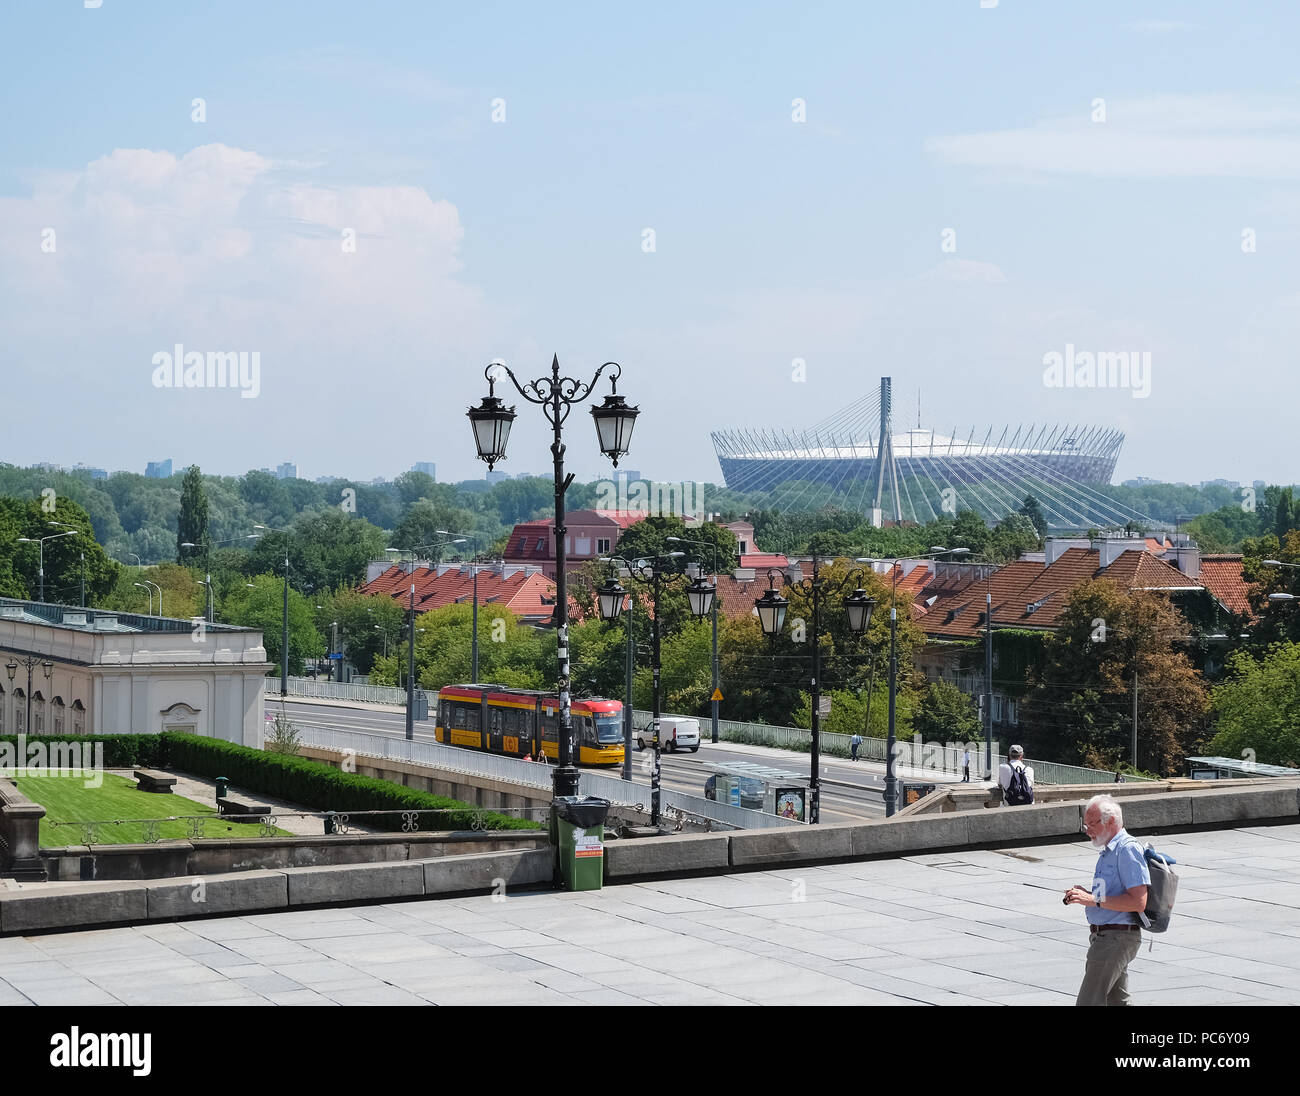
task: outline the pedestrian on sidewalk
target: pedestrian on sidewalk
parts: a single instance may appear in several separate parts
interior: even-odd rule
[[[1084,904],[1090,933],[1084,978],[1075,1005],[1095,1005],[1127,1006],[1131,1003],[1127,980],[1128,966],[1137,955],[1141,944],[1140,924],[1135,923],[1135,915],[1145,911],[1150,877],[1142,845],[1123,829],[1122,809],[1111,796],[1097,795],[1086,803],[1083,826],[1093,848],[1100,852],[1091,887],[1075,886],[1065,892],[1064,904]]]
[[[965,747],[963,755],[963,782],[970,782],[970,771],[971,755],[969,747]]]
[[[998,782],[1002,790],[1004,805],[1021,805],[1032,804],[1034,800],[1033,785],[1033,769],[1023,762],[1023,748],[1018,745],[1011,745],[1008,750],[1008,760],[1000,766]]]
[[[863,741],[861,735],[855,732],[851,738],[851,760],[857,761],[858,751]]]

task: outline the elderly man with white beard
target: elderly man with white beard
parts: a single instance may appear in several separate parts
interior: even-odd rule
[[[1092,887],[1074,886],[1065,892],[1064,903],[1085,905],[1090,934],[1085,974],[1076,1005],[1130,1005],[1126,970],[1140,948],[1141,934],[1136,915],[1145,911],[1150,877],[1142,846],[1123,829],[1122,810],[1112,796],[1098,795],[1089,800],[1085,808],[1083,826],[1093,848],[1100,852]]]

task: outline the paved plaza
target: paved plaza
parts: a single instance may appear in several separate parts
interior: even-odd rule
[[[1089,881],[1096,855],[1083,841],[617,886],[593,893],[533,893],[369,905],[0,939],[0,1004],[793,1004],[824,1005],[975,1004],[1072,1005],[1082,973],[1087,937],[1082,909],[1061,904],[1066,886]],[[1137,1005],[1300,1004],[1300,824],[1183,834],[1152,842],[1179,859],[1180,893],[1171,932],[1145,938],[1129,979]]]

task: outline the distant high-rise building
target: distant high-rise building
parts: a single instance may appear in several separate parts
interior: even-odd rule
[[[92,479],[98,480],[107,479],[108,475],[106,469],[90,467],[79,462],[73,469],[74,472],[88,472]]]
[[[173,475],[171,458],[165,460],[147,463],[145,474],[147,478],[169,478]]]
[[[433,462],[416,462],[412,467],[412,471],[424,473],[436,481],[436,464]]]
[[[297,465],[293,462],[284,462],[277,466],[275,475],[279,479],[298,479]]]
[[[1237,489],[1241,486],[1238,481],[1225,479],[1215,479],[1213,480],[1203,481],[1200,485],[1201,489],[1214,486],[1224,487],[1233,489]]]
[[[485,475],[486,482],[491,486],[509,479],[508,473],[493,470],[488,470]]]

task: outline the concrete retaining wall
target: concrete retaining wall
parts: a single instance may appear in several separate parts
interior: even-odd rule
[[[187,840],[143,844],[47,849],[40,850],[50,879],[65,881],[163,879],[259,870],[410,861],[484,852],[547,847],[546,831],[451,831],[407,834],[354,834],[311,837]]]
[[[196,877],[186,882],[140,881],[31,884],[16,892],[0,892],[0,934],[27,933],[76,926],[105,925],[352,902],[427,898],[551,885],[553,852],[543,848],[376,863],[299,866]],[[605,846],[605,881],[615,883],[658,876],[715,874],[821,862],[904,856],[930,851],[1080,840],[1083,799],[1000,810],[940,813],[869,823],[620,840]],[[1300,781],[1273,780],[1242,783],[1232,789],[1180,789],[1125,797],[1125,827],[1139,835],[1254,823],[1293,823],[1300,819]],[[344,835],[338,843],[367,841],[369,836]],[[210,842],[232,848],[244,842]]]

